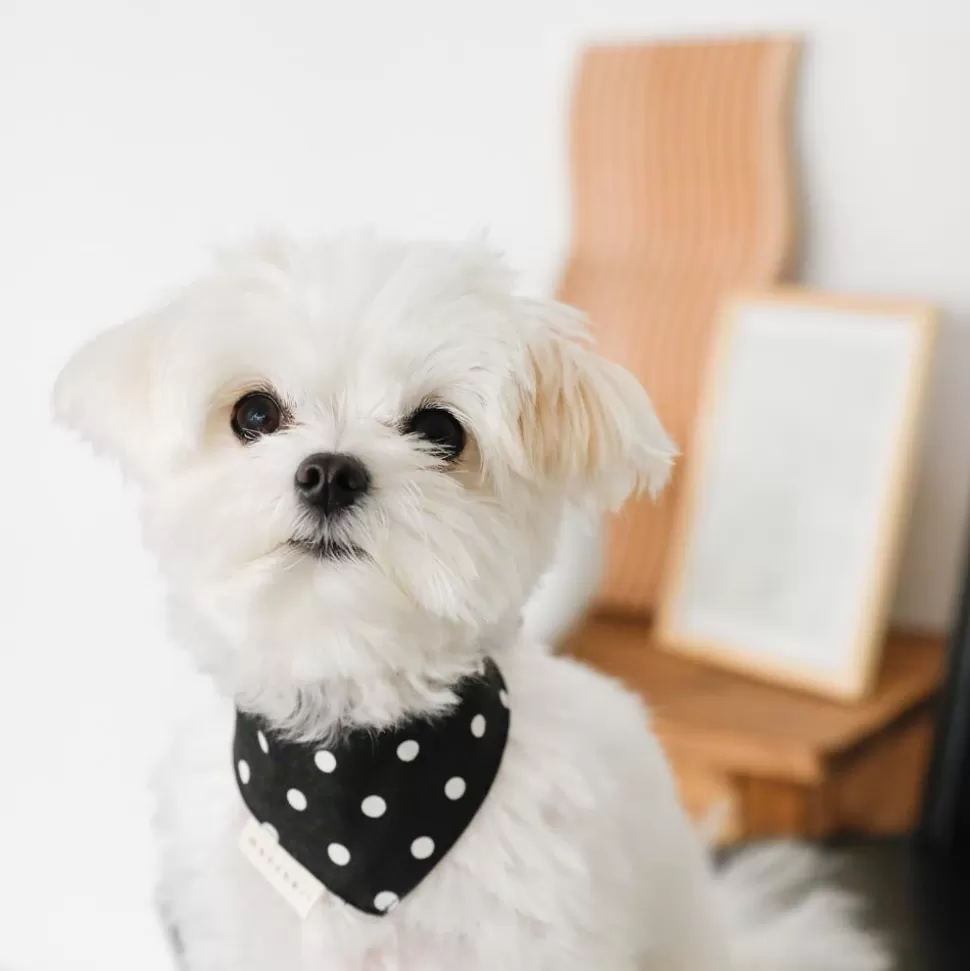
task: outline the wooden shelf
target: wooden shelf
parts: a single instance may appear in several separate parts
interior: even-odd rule
[[[827,835],[846,829],[883,833],[907,829],[914,820],[932,734],[932,703],[943,677],[945,648],[944,636],[894,632],[887,640],[880,679],[872,696],[861,703],[845,704],[764,683],[656,649],[649,626],[636,622],[594,618],[575,634],[567,650],[642,694],[652,709],[655,727],[668,751],[689,809],[699,816],[725,805],[729,818],[719,834],[724,837],[776,834]]]

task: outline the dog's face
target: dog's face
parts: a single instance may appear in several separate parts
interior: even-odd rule
[[[237,692],[284,690],[334,678],[361,679],[422,664],[448,665],[449,651],[513,622],[548,560],[564,501],[614,508],[635,489],[662,485],[673,451],[642,389],[628,373],[598,357],[584,342],[581,317],[559,305],[514,296],[509,274],[495,256],[480,245],[400,244],[361,239],[314,244],[265,243],[227,259],[212,276],[190,287],[165,307],[103,335],[81,350],[61,375],[55,393],[56,414],[118,460],[144,490],[146,532],[186,622],[205,630],[203,660]]]

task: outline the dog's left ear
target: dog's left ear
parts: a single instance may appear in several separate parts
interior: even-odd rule
[[[518,427],[528,466],[545,481],[558,484],[572,500],[606,509],[616,509],[631,495],[646,491],[655,497],[667,482],[677,450],[661,424],[645,389],[627,370],[595,353],[587,336],[585,318],[570,308],[553,302],[526,301],[533,326],[527,352],[526,379],[522,392]]]
[[[152,420],[153,357],[155,353],[158,328],[154,315],[149,314],[106,331],[81,347],[69,361],[56,380],[53,393],[54,416],[58,422],[78,432],[101,453],[118,461],[126,473],[140,480],[148,475],[154,464],[157,445]]]

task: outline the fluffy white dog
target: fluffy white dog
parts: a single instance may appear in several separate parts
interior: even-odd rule
[[[405,244],[365,238],[302,244],[273,240],[225,257],[214,273],[154,312],[97,337],[70,362],[55,387],[56,414],[121,463],[143,491],[145,531],[168,584],[174,629],[220,691],[177,744],[161,784],[162,906],[190,971],[871,971],[884,965],[876,947],[852,928],[836,895],[816,890],[795,910],[776,907],[767,869],[715,878],[676,796],[670,773],[638,699],[590,669],[554,656],[522,634],[521,611],[550,560],[565,508],[614,509],[638,489],[660,490],[675,452],[641,387],[630,374],[592,352],[581,315],[559,304],[517,296],[506,266],[483,245]],[[240,833],[252,816],[310,872],[312,904],[302,918],[240,851]]]

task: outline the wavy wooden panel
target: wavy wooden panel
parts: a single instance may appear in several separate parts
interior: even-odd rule
[[[573,237],[559,298],[590,313],[602,352],[633,370],[650,391],[661,417],[689,460],[691,430],[717,302],[730,287],[770,283],[782,277],[794,253],[794,193],[788,141],[789,102],[798,44],[790,38],[592,48],[583,56],[575,88],[572,123]],[[610,558],[601,603],[608,609],[647,614],[655,606],[680,479],[676,474],[672,485],[656,507],[645,501],[629,505],[613,525]]]

